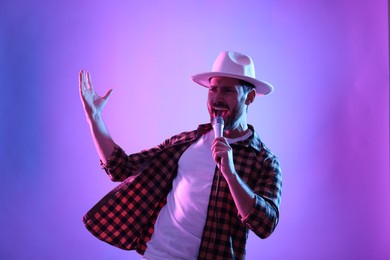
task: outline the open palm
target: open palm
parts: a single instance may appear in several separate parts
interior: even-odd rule
[[[108,90],[104,96],[99,96],[95,91],[92,85],[91,77],[89,72],[85,72],[81,69],[79,77],[79,85],[80,95],[87,117],[90,118],[101,113],[108,100],[108,99],[112,92],[112,89]]]

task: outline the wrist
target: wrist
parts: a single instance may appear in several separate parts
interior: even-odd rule
[[[230,170],[226,172],[225,171],[224,176],[225,178],[229,185],[230,184],[233,182],[237,182],[237,178],[238,176],[236,171],[232,171]]]
[[[94,123],[101,122],[102,120],[102,118],[101,113],[99,113],[95,111],[93,112],[87,113],[86,115],[87,119],[91,124]]]

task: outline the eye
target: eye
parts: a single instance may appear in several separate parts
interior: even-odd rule
[[[210,86],[209,89],[210,92],[216,92],[217,91],[217,87],[213,86]]]
[[[233,91],[233,89],[231,88],[223,88],[223,92],[228,93],[232,93]]]

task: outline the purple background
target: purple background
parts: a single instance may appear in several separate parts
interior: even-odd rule
[[[170,136],[208,121],[206,102],[207,91],[190,80],[192,74],[209,70],[220,50],[234,50],[249,54],[255,61],[258,77],[275,85],[275,93],[258,98],[249,111],[249,122],[254,125],[264,141],[281,160],[284,182],[280,224],[270,239],[262,240],[251,234],[247,245],[247,259],[390,259],[389,98],[388,6],[386,0],[366,1],[357,0],[215,1],[39,1],[2,0],[0,4],[0,82],[2,99],[0,103],[1,184],[0,197],[1,214],[0,259],[140,259],[135,252],[122,251],[97,240],[85,229],[81,220],[83,214],[114,186],[100,168],[97,154],[93,145],[78,94],[78,74],[81,67],[90,71],[96,89],[102,95],[108,88],[115,88],[104,113],[106,122],[115,140],[129,153],[153,146]]]

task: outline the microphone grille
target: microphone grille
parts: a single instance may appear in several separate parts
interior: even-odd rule
[[[213,122],[214,124],[219,123],[220,124],[224,124],[224,121],[222,117],[220,116],[216,116],[213,121],[215,122]]]

